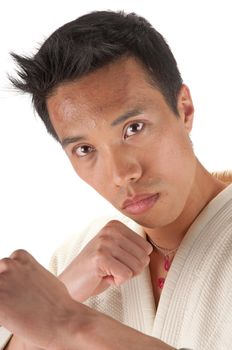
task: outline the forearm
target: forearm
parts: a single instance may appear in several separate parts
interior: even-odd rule
[[[126,350],[130,349],[137,350],[177,350],[154,337],[148,336],[109,317],[93,310],[86,312],[85,306],[78,303],[77,302],[73,309],[73,313],[66,322],[63,331],[62,339],[65,340],[66,347],[70,350],[84,350],[88,349],[99,350]],[[63,350],[65,346],[57,343],[52,350]]]
[[[25,342],[25,341],[18,337],[14,336],[12,336],[12,337],[5,348],[3,349],[6,350],[41,350],[41,349],[30,344]]]
[[[10,258],[0,261],[0,290],[0,321],[3,326],[21,339],[27,343],[20,342],[16,337],[9,343],[8,350],[34,350],[33,344],[43,349],[50,350],[62,350],[66,349],[73,350],[126,350],[130,349],[137,350],[174,350],[173,348],[154,338],[150,337],[122,324],[115,320],[72,299],[66,287],[55,277],[40,265],[36,261],[29,253],[22,251],[16,251]]]
[[[66,349],[73,350],[84,350],[88,349],[92,350],[126,350],[130,349],[137,350],[175,350],[174,348],[164,343],[158,339],[146,335],[130,327],[126,326],[115,320],[88,307],[73,300],[71,300],[65,312],[59,315],[56,326],[51,324],[51,330],[56,328],[55,337],[52,336],[53,341],[46,348],[46,350],[62,350]],[[13,336],[7,346],[4,350],[41,350],[41,348],[33,346],[31,338],[23,339],[19,337]],[[36,343],[40,344],[44,343],[43,338],[45,333],[41,333],[39,338],[37,338]]]
[[[71,319],[66,322],[67,327],[64,327],[62,331],[62,338],[65,339],[65,343],[59,340],[59,344],[54,344],[54,349],[62,350],[67,348],[70,350],[83,350],[87,348],[97,350],[115,350],[133,348],[133,350],[141,350],[141,345],[143,350],[174,350],[174,348],[155,338],[147,336],[129,327],[123,325],[103,315],[103,319],[98,319],[99,315],[94,315],[97,317],[91,317],[89,324],[82,325],[78,330],[77,324],[80,323],[75,321],[75,317],[71,317]],[[42,350],[39,348],[34,346],[15,336],[13,336],[4,350]],[[105,332],[104,323],[110,328],[111,332]],[[120,339],[117,337],[120,331]],[[115,327],[111,327],[113,323]]]

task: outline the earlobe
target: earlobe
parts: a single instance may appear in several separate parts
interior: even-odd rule
[[[190,133],[192,129],[194,113],[194,108],[190,92],[188,87],[184,84],[183,84],[180,90],[178,98],[178,109],[180,117],[181,118],[183,122],[187,132]]]

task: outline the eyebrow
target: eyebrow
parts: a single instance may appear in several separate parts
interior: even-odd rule
[[[135,108],[133,109],[128,111],[123,114],[113,121],[111,124],[112,127],[116,126],[120,124],[125,121],[131,117],[133,117],[139,115],[143,113],[143,110],[139,108]],[[63,148],[67,147],[67,145],[83,140],[85,140],[87,137],[83,135],[84,136],[77,136],[64,138],[61,142],[61,144]]]
[[[87,137],[83,136],[75,136],[77,137],[73,136],[75,137],[71,137],[63,138],[65,139],[61,140],[61,144],[63,148],[67,147],[69,144],[77,142],[85,139]]]
[[[111,123],[111,126],[115,126],[123,122],[129,118],[132,117],[142,114],[144,112],[139,108],[135,108],[131,110],[130,110],[127,112],[120,116]]]

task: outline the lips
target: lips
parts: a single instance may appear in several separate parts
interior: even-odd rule
[[[132,199],[128,199],[123,202],[122,208],[124,209],[128,206],[133,205],[144,199],[154,196],[156,194],[143,194],[135,196]]]
[[[157,194],[145,194],[137,196],[136,196],[132,199],[127,199],[123,204],[123,210],[128,214],[136,215],[141,214],[153,207],[154,203],[155,204],[159,197],[159,193],[155,193]]]

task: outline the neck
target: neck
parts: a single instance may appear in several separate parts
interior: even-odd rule
[[[163,227],[149,228],[143,227],[147,235],[158,245],[165,248],[170,249],[175,249],[179,246],[181,242],[191,225],[197,217],[210,201],[219,193],[229,184],[223,182],[215,176],[213,176],[208,172],[204,169],[200,163],[198,163],[195,178],[189,195],[186,202],[183,210],[175,221]]]

